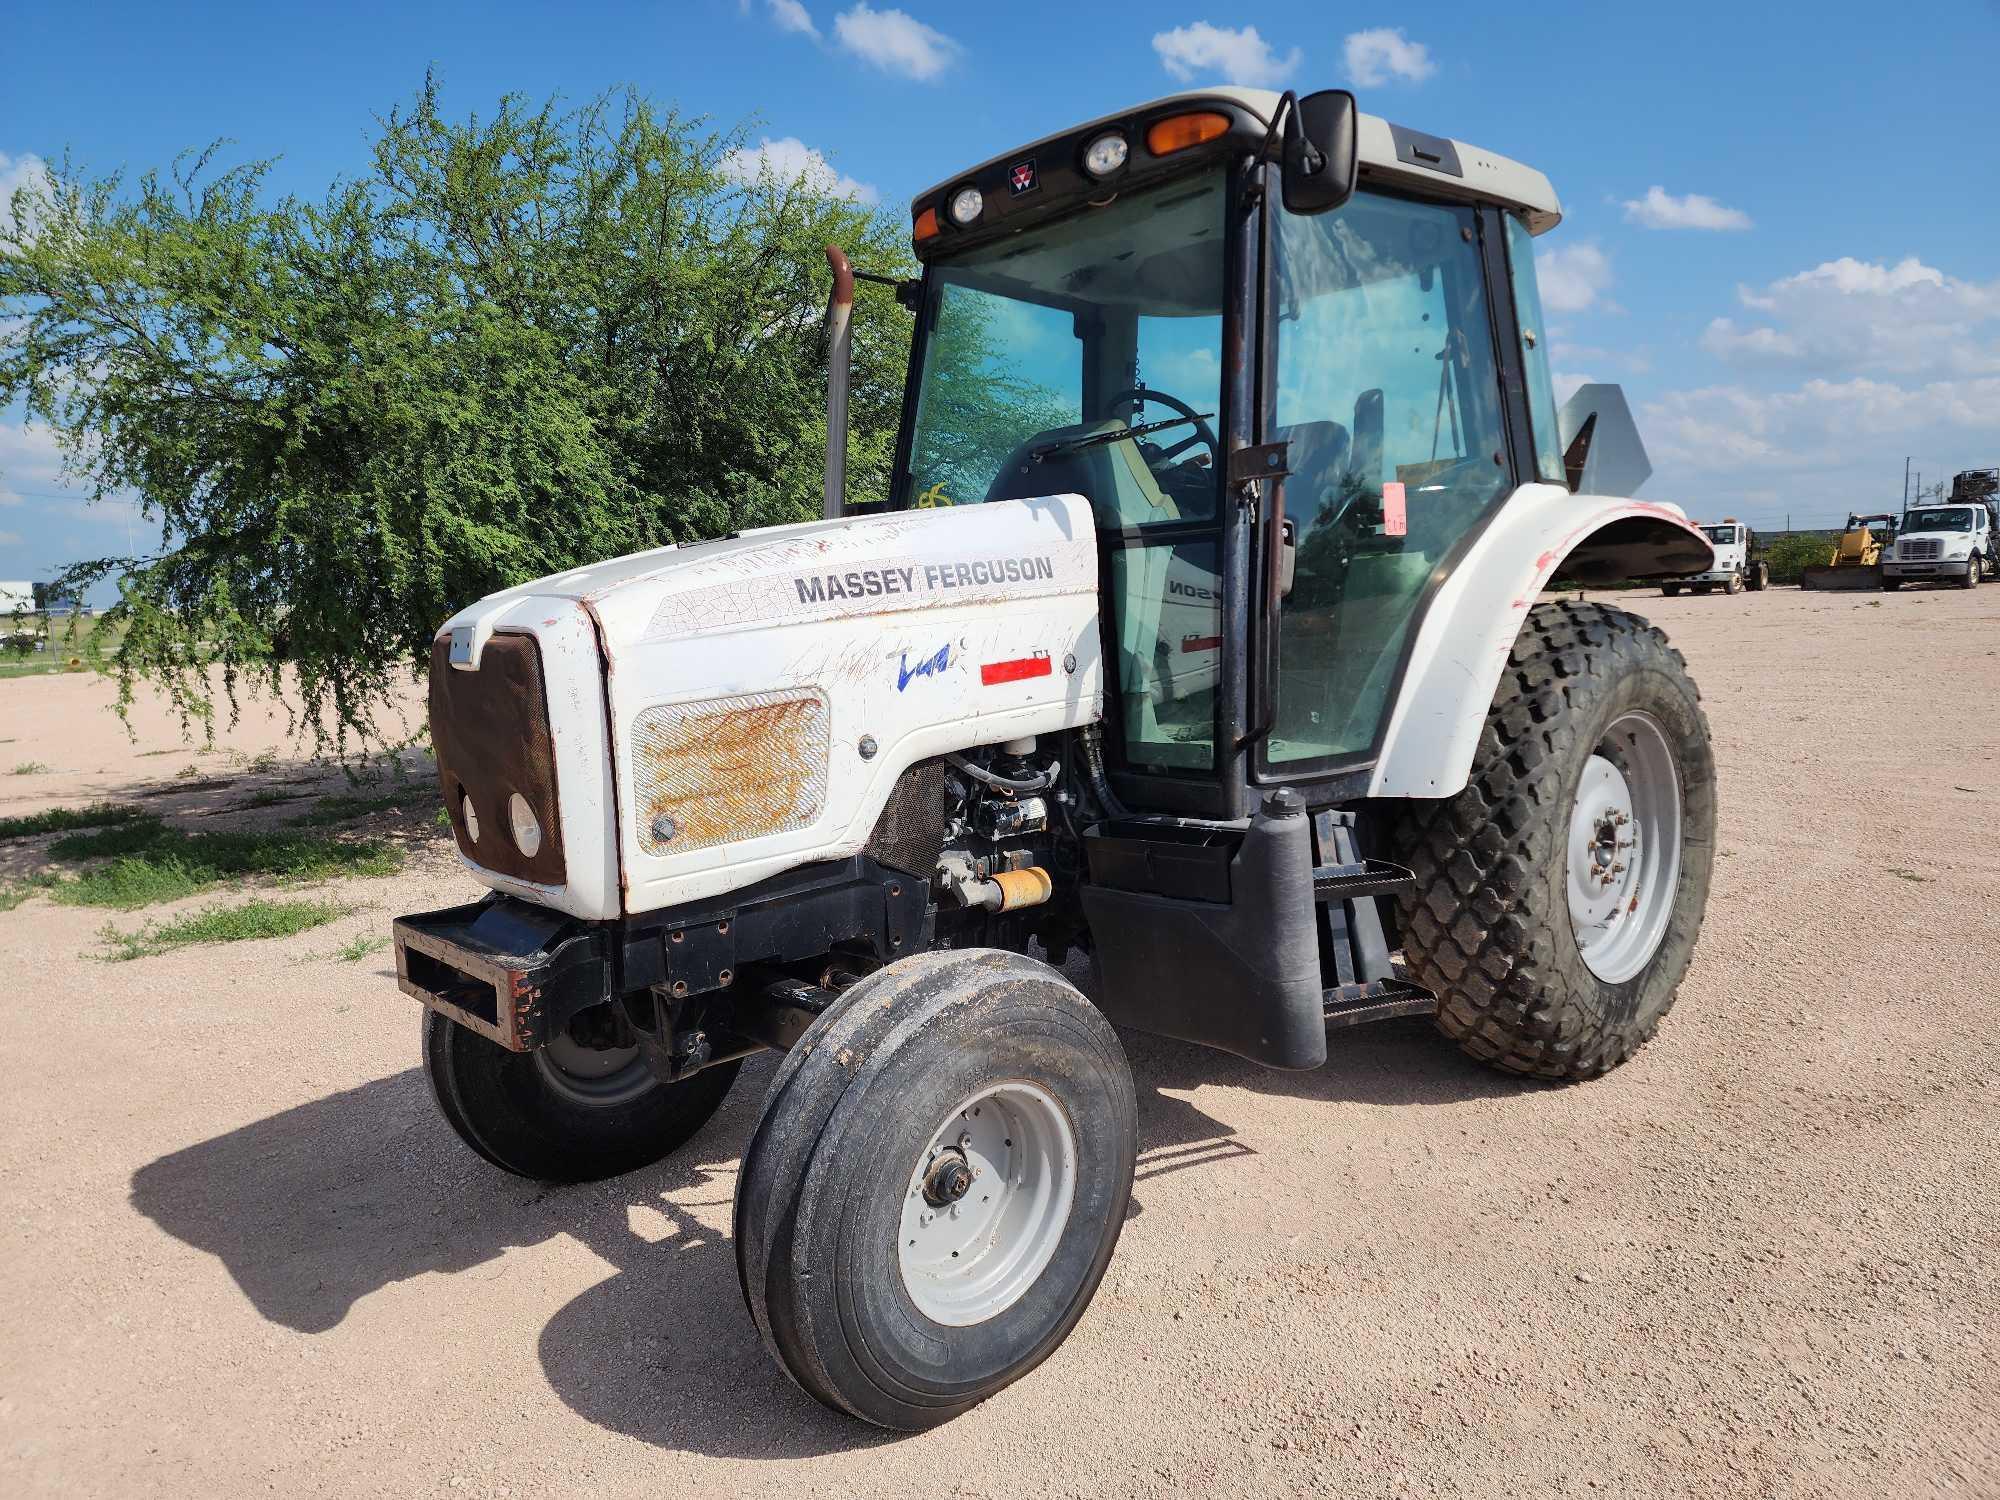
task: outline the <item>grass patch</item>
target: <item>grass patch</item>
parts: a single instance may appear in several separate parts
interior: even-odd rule
[[[1887,872],[1898,878],[1911,883],[1931,883],[1930,878],[1911,870],[1898,867],[1890,867]]]
[[[347,915],[353,908],[338,903],[321,901],[275,901],[259,899],[241,905],[212,907],[162,923],[149,923],[136,932],[123,934],[107,923],[99,935],[110,950],[103,956],[112,961],[127,961],[156,955],[186,946],[285,937],[321,926]]]
[[[420,794],[410,791],[367,796],[344,794],[335,794],[321,797],[313,808],[289,820],[291,827],[326,827],[348,823],[381,811],[407,806],[420,799]]]
[[[334,951],[333,957],[351,963],[360,962],[373,954],[388,948],[390,940],[385,936],[363,934]]]
[[[266,788],[256,792],[240,806],[246,810],[260,809],[301,800],[310,794],[296,791],[287,791],[276,788]]]
[[[0,841],[49,833],[104,827],[148,819],[150,815],[140,808],[128,804],[99,803],[79,808],[57,808],[21,817],[0,819]]]
[[[0,883],[0,912],[12,911],[32,896],[48,891],[60,883],[58,878],[52,874],[43,873],[30,876],[20,882]]]
[[[30,775],[47,773],[52,769],[48,764],[35,761],[25,761],[16,764],[13,768],[12,775]]]
[[[109,860],[54,888],[54,899],[65,904],[109,907],[126,910],[178,899],[232,879],[255,875],[303,882],[342,875],[383,876],[400,868],[401,854],[378,840],[349,840],[290,830],[250,830],[188,834],[150,819],[65,836],[50,845],[49,857],[60,860],[105,859]]]

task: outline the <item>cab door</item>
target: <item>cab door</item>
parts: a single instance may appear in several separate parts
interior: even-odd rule
[[[1561,461],[1536,305],[1517,322],[1507,276],[1507,220],[1495,210],[1365,191],[1334,212],[1305,218],[1273,204],[1268,317],[1266,434],[1286,442],[1290,474],[1283,484],[1283,511],[1296,536],[1291,586],[1275,612],[1276,639],[1260,654],[1270,678],[1270,728],[1259,749],[1258,781],[1335,777],[1365,769],[1375,757],[1422,609],[1451,566],[1518,483],[1546,468],[1559,480]],[[1526,423],[1530,379],[1547,416],[1548,442]],[[1537,373],[1522,356],[1542,353]],[[1532,261],[1525,286],[1533,297]]]

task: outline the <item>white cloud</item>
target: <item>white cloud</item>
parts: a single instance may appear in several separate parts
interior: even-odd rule
[[[937,78],[957,59],[963,49],[956,41],[898,9],[876,10],[861,2],[835,17],[834,29],[839,45],[876,68],[928,82]]]
[[[46,190],[46,163],[32,152],[14,156],[0,151],[0,232],[10,232],[14,226],[13,197],[17,191],[26,188]],[[32,231],[36,217],[31,205],[24,217],[23,230]]]
[[[803,34],[817,39],[820,34],[808,10],[799,0],[767,0],[767,6],[773,20],[781,31]]]
[[[1424,44],[1409,41],[1400,28],[1373,28],[1349,34],[1344,41],[1345,65],[1349,79],[1358,86],[1373,87],[1394,81],[1412,83],[1420,82],[1435,74],[1436,66]]]
[[[2000,372],[2000,281],[1981,283],[1957,279],[1910,256],[1892,265],[1842,257],[1760,288],[1738,287],[1738,301],[1754,318],[1742,323],[1728,316],[1713,318],[1699,338],[1703,350],[1737,368],[1792,369],[1825,377],[1846,374],[1883,374],[1931,377],[1973,377]]]
[[[1545,309],[1557,312],[1577,312],[1590,308],[1611,285],[1613,278],[1609,259],[1594,242],[1586,242],[1542,248],[1538,243],[1536,255],[1538,281]]]
[[[1593,375],[1556,370],[1551,372],[1551,376],[1558,405],[1566,403],[1577,390],[1586,385],[1600,383]]]
[[[1280,59],[1252,26],[1233,31],[1202,21],[1154,35],[1152,45],[1167,73],[1183,81],[1215,81],[1250,86],[1273,86],[1282,82],[1298,70],[1303,56],[1296,46]]]
[[[1714,231],[1749,230],[1753,225],[1748,213],[1721,204],[1707,196],[1693,193],[1678,197],[1670,194],[1661,186],[1653,185],[1641,199],[1624,200],[1624,219],[1647,228],[1664,230],[1683,229]]]
[[[765,137],[755,148],[738,148],[724,155],[717,164],[720,174],[735,182],[754,183],[767,176],[783,183],[797,182],[821,192],[872,205],[881,199],[877,188],[837,172],[821,153],[792,136],[773,140]]]

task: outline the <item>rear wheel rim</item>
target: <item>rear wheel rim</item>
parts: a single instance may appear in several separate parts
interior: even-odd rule
[[[1047,1090],[1025,1080],[1008,1080],[971,1095],[947,1116],[915,1163],[903,1199],[897,1244],[898,1264],[905,1290],[923,1316],[946,1326],[971,1326],[998,1316],[1024,1297],[1056,1254],[1073,1207],[1078,1175],[1076,1135],[1066,1110]]]
[[[1614,720],[1587,761],[1578,786],[1569,828],[1567,894],[1574,935],[1585,965],[1605,983],[1623,983],[1637,976],[1659,951],[1674,911],[1681,864],[1682,798],[1678,766],[1662,725],[1650,714],[1633,710]]]
[[[571,1102],[589,1108],[610,1108],[633,1102],[658,1085],[656,1077],[636,1046],[600,1049],[583,1046],[564,1033],[532,1053],[538,1073],[550,1091]]]

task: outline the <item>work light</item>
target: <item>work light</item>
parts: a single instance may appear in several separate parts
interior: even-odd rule
[[[1103,178],[1123,167],[1129,156],[1128,143],[1121,133],[1111,132],[1097,137],[1088,144],[1083,159],[1084,168],[1093,178]]]
[[[983,196],[976,187],[964,187],[954,194],[950,201],[949,216],[955,224],[962,228],[971,225],[980,215],[983,209]]]

